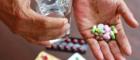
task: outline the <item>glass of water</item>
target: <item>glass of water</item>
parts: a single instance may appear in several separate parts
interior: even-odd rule
[[[71,10],[72,4],[72,0],[35,0],[34,4],[35,3],[37,4],[35,5],[34,6],[34,10],[42,15],[52,17],[61,17],[64,18],[62,17],[68,18],[70,24],[71,18],[71,12],[72,8]],[[60,38],[54,39],[55,40],[64,40],[66,36],[68,36],[70,33],[70,28],[66,33],[65,31],[65,36],[64,36]]]

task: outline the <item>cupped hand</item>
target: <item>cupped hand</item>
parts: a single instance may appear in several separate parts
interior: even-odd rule
[[[134,28],[138,27],[139,24],[138,23],[135,19],[132,14],[123,0],[74,0],[73,5],[74,9],[74,13],[77,24],[78,27],[81,34],[85,39],[88,43],[90,47],[92,52],[97,59],[98,60],[125,60],[124,54],[125,55],[131,55],[132,51],[131,52],[131,47],[129,43],[128,39],[124,31],[121,20],[122,20],[120,16],[122,16],[127,24],[132,27]],[[95,36],[91,33],[91,29],[93,25],[96,25],[100,23],[107,24],[111,25],[112,24],[116,25],[116,29],[118,30],[117,36],[117,40],[116,41],[112,40],[111,41],[107,43],[106,41],[102,40],[103,41],[98,41],[94,38],[92,37]]]
[[[14,32],[20,35],[26,39],[28,41],[32,43],[39,44],[46,46],[47,46],[49,42],[47,41],[53,39],[58,38],[64,35],[64,33],[68,30],[69,26],[68,21],[66,18],[59,18],[49,17],[43,16],[39,14],[32,10],[30,6],[31,4],[31,0],[0,0],[0,5],[1,3],[0,8],[1,6],[0,11],[0,17],[1,21],[3,21],[12,31],[13,32]]]

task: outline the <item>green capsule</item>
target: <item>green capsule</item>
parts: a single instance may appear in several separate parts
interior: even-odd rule
[[[111,29],[115,34],[118,33],[117,28],[116,30],[115,26],[111,26]]]
[[[118,33],[117,29],[115,29],[117,28],[113,29],[113,31],[115,34]]]
[[[111,27],[112,31],[115,27],[113,24]]]
[[[111,27],[111,30],[115,29],[115,26],[113,24]]]
[[[110,33],[112,39],[115,40],[116,38],[115,34],[112,30]]]
[[[97,28],[95,24],[92,28],[91,32],[94,33],[96,32],[96,28]]]
[[[100,34],[96,32],[94,34],[97,36]]]
[[[101,30],[101,34],[105,33],[105,32],[102,28]]]
[[[97,34],[101,36],[102,34],[103,36],[104,30],[100,29],[99,28],[97,33],[99,33]]]
[[[96,32],[100,34],[103,33],[103,30],[99,28],[96,28]]]
[[[94,31],[98,33],[99,32],[99,28],[95,28],[97,29]]]

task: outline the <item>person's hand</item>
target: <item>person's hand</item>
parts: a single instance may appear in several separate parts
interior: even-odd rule
[[[74,12],[76,21],[80,32],[83,37],[85,38],[89,45],[93,54],[94,54],[97,59],[98,60],[116,60],[125,60],[124,54],[125,55],[131,55],[132,51],[131,50],[130,44],[129,44],[127,36],[125,34],[124,29],[123,29],[121,20],[120,16],[122,16],[127,24],[132,27],[134,28],[138,27],[139,24],[138,23],[135,19],[132,14],[123,0],[74,0]],[[93,34],[91,33],[91,29],[93,25],[100,24],[98,23],[109,24],[115,24],[118,31],[117,35],[117,39],[118,40],[114,41],[113,40],[108,43],[105,41],[98,41],[93,38]]]
[[[65,34],[63,33],[67,31],[69,27],[68,20],[65,18],[61,18],[47,17],[43,16],[39,14],[38,14],[30,8],[30,4],[31,0],[0,0],[0,18],[12,31],[13,32],[18,34],[22,36],[28,41],[32,43],[39,44],[46,46],[48,45],[48,40],[54,39],[60,37],[64,35]]]

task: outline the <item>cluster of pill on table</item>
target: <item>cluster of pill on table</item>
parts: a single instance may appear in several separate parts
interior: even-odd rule
[[[97,24],[99,25],[94,25],[91,30],[91,31],[93,34],[95,39],[98,40],[104,40],[108,42],[108,41],[112,40],[116,40],[116,36],[118,32],[115,26],[116,25],[112,25],[102,24]]]
[[[56,50],[62,51],[73,52],[85,53],[87,49],[87,44],[84,40],[79,38],[69,37],[70,38],[66,38],[66,39],[52,44],[51,48],[47,48],[47,49]]]

